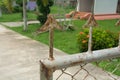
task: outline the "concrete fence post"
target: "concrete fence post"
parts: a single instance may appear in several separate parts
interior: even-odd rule
[[[43,65],[42,61],[40,61],[40,80],[53,80],[53,70],[51,69],[46,68],[44,64]]]

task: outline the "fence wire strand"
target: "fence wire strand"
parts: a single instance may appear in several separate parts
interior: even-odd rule
[[[120,80],[120,57],[118,58],[114,58],[106,60],[99,61],[91,63],[84,64],[80,64],[82,65],[72,67],[64,68],[60,70],[57,70],[53,73],[58,75],[54,76],[52,77],[54,77],[53,80]],[[59,14],[55,14],[54,17],[57,18],[62,16],[62,18],[66,17],[64,16]],[[88,34],[91,34],[90,37],[91,37],[90,44],[92,45],[92,31]],[[67,19],[60,19],[59,18],[59,22],[62,22],[62,20],[64,21],[62,24],[67,21],[65,20]],[[119,44],[118,44],[120,47],[120,33],[119,36]],[[89,51],[91,51],[92,46],[91,48],[91,46],[89,47],[90,49]],[[58,73],[56,72],[59,71]],[[100,26],[102,26],[101,24]]]
[[[61,69],[61,72],[63,72],[59,75],[58,76],[55,80],[66,80],[64,79],[69,80],[120,80],[120,65],[119,61],[120,63],[120,58],[113,58],[115,59],[111,59],[95,62],[93,63],[83,64],[78,67],[80,68],[76,68],[78,69],[74,71],[74,67],[70,69],[69,68]],[[65,77],[68,76],[70,77],[68,79],[64,78],[61,77]],[[91,65],[90,67],[86,68],[87,65]],[[92,70],[88,70],[92,67],[94,68]],[[120,44],[120,39],[119,40],[119,46]],[[96,69],[98,71],[93,71]],[[120,36],[118,37],[120,38]]]
[[[77,66],[77,70],[74,70],[75,67],[71,67],[69,70],[69,68],[65,68],[60,70],[61,72],[62,73],[58,75],[55,80],[65,80],[66,78],[64,77],[69,76],[69,78],[66,79],[68,80],[120,80],[120,63],[116,63],[119,61],[120,61],[120,58],[114,58],[116,59],[112,59],[96,62],[92,63],[84,64]],[[90,71],[88,66],[87,68],[86,68],[87,65],[95,66],[92,68],[91,69]],[[94,70],[96,69],[99,70],[95,72]],[[110,69],[111,64],[112,66]],[[106,76],[108,77],[105,77]]]

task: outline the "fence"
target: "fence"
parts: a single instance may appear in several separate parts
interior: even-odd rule
[[[119,41],[118,47],[111,48],[107,49],[92,51],[92,27],[90,27],[89,31],[89,35],[88,50],[87,52],[75,54],[73,55],[69,55],[56,58],[54,57],[53,52],[53,27],[51,27],[49,31],[50,37],[50,47],[49,58],[40,61],[40,80],[120,80],[120,63],[117,62],[120,62],[119,56],[120,58],[120,38]],[[109,69],[110,65],[112,68]],[[50,27],[52,25],[51,23]],[[103,65],[104,63],[104,67]],[[54,75],[55,73],[55,77]]]

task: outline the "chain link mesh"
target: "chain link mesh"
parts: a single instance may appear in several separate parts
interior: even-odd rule
[[[57,76],[54,76],[54,80],[120,80],[120,65],[119,61],[120,63],[120,58],[114,58],[116,59],[112,59],[96,62],[92,63],[84,64],[77,66],[68,68],[64,68],[60,70],[55,71],[54,74],[57,74]]]
[[[84,64],[77,66],[66,68],[64,68],[60,70],[56,70],[53,74],[53,80],[120,80],[120,58],[116,58],[112,59],[101,61],[90,63]],[[54,19],[59,19],[59,22],[61,22],[60,24],[64,26],[65,23],[66,25],[66,21],[67,21],[65,16],[64,16],[66,12],[65,11],[64,9],[61,9],[61,12],[63,12],[63,14],[54,14],[52,15],[56,18]],[[93,18],[90,20],[94,20],[91,22],[92,21],[88,22],[89,26],[88,24],[89,28],[91,25],[91,27],[95,25],[93,25],[94,23],[92,22],[96,22]],[[90,38],[91,37],[90,41],[92,41],[92,29],[91,29],[89,34],[91,34]],[[88,51],[91,51],[91,47],[90,45],[90,50]],[[88,44],[92,44],[91,42]],[[52,80],[51,78],[48,80]],[[60,9],[59,7],[59,9],[58,12]],[[72,22],[71,19],[70,21]]]

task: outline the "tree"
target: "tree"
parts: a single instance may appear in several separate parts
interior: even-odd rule
[[[23,0],[23,17],[24,25],[23,30],[26,31],[27,29],[27,23],[26,10],[26,3],[25,5],[26,1],[27,0]]]
[[[2,17],[2,11],[0,6],[0,17]]]
[[[3,2],[4,1],[0,0],[0,17],[2,17],[2,9],[1,8],[3,4]]]
[[[13,10],[12,3],[13,0],[3,0],[3,3],[4,5],[7,9],[9,13],[12,13]]]
[[[16,2],[19,6],[20,11],[23,18],[23,0],[16,0]]]
[[[53,0],[37,0],[37,3],[40,14],[39,14],[37,19],[42,23],[40,24],[44,24],[46,22],[47,18],[47,16],[50,12],[50,8],[53,4]]]
[[[5,7],[8,11],[10,13],[12,13],[13,9],[13,6],[12,5],[14,0],[0,0],[0,16],[2,13],[1,7]]]

